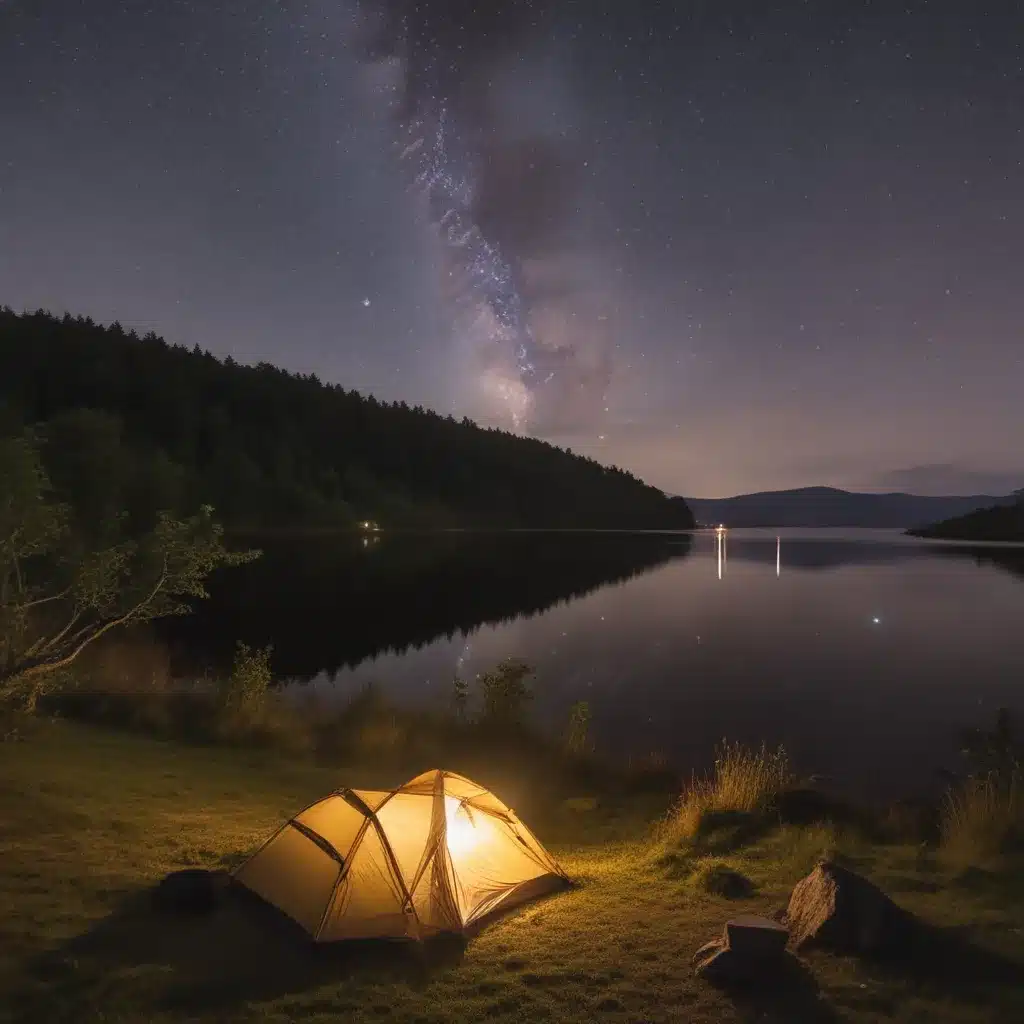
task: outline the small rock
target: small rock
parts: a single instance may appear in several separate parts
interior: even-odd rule
[[[785,928],[773,921],[756,915],[741,915],[726,922],[722,938],[710,941],[700,948],[694,956],[696,974],[715,984],[745,983],[756,980],[767,981],[777,974],[782,977],[789,955],[786,950],[788,934]]]
[[[785,950],[789,936],[788,929],[775,921],[756,915],[739,915],[725,923],[725,942],[727,947],[744,956],[760,958],[780,956]]]
[[[798,950],[815,947],[845,953],[878,953],[899,944],[906,938],[913,919],[872,883],[850,870],[824,860],[793,888],[786,916],[793,947]]]

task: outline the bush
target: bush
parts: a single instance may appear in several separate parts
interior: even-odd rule
[[[1010,778],[1024,772],[1024,746],[1015,732],[1012,717],[1008,709],[1001,708],[997,710],[994,728],[990,730],[974,728],[965,731],[961,738],[962,753],[969,767],[968,777],[977,779],[993,777]]]
[[[223,684],[222,697],[225,708],[236,713],[255,713],[262,707],[273,680],[270,665],[272,647],[268,646],[260,649],[252,649],[246,644],[238,642],[232,673]]]
[[[566,751],[572,755],[581,755],[589,752],[594,748],[589,739],[589,730],[591,715],[589,703],[585,701],[578,701],[570,707],[569,722],[565,739]]]
[[[469,684],[456,673],[452,680],[452,711],[457,721],[462,722],[466,721],[468,717],[469,689]]]
[[[488,724],[506,727],[519,727],[524,724],[526,707],[533,694],[527,682],[533,671],[529,665],[515,658],[509,658],[502,661],[494,670],[478,675],[478,682],[483,696],[482,721]]]

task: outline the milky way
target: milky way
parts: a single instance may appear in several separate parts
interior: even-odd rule
[[[536,130],[524,137],[518,124],[512,132],[495,94],[494,71],[522,59],[544,34],[545,4],[493,3],[484,8],[456,0],[419,3],[385,2],[365,4],[359,42],[364,58],[391,67],[392,110],[398,130],[400,158],[443,243],[443,290],[452,305],[456,335],[476,364],[482,393],[513,428],[544,429],[603,401],[609,375],[606,362],[553,326],[577,315],[572,303],[583,295],[578,286],[565,287],[567,260],[559,235],[569,216],[574,156],[563,141]]]
[[[249,0],[136,3],[123,0],[0,0],[0,120],[9,142],[0,155],[0,304],[89,315],[252,364],[266,361],[375,396],[521,430],[633,472],[673,493],[709,496],[818,484],[938,493],[1004,493],[1021,486],[1024,291],[1020,286],[1024,118],[1018,5],[995,0],[767,4],[750,0],[658,5],[611,0],[423,0]]]
[[[445,271],[450,279],[449,294],[457,312],[457,329],[475,344],[485,361],[484,380],[503,404],[514,427],[522,427],[531,413],[531,392],[538,382],[533,353],[535,346],[511,268],[494,243],[487,239],[472,217],[473,185],[468,175],[458,173],[458,162],[452,158],[445,107],[441,107],[431,124],[415,118],[406,125],[409,139],[401,151],[401,160],[411,167],[414,186],[425,197],[432,220],[445,243]]]

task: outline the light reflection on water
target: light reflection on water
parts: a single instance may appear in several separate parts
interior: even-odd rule
[[[370,680],[401,701],[447,704],[455,672],[467,679],[511,655],[536,666],[534,716],[548,728],[560,728],[575,700],[589,701],[598,746],[622,754],[660,752],[685,770],[706,768],[718,738],[785,743],[803,770],[833,775],[859,788],[898,793],[925,784],[936,766],[955,766],[957,730],[965,725],[989,723],[1000,705],[1024,714],[1024,580],[1004,568],[883,531],[739,531],[697,535],[690,556],[535,615],[479,629],[400,654],[386,654],[314,684],[324,693],[350,694]]]

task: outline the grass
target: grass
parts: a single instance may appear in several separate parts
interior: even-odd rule
[[[809,958],[804,988],[729,996],[693,978],[689,958],[735,912],[772,912],[784,905],[791,887],[824,851],[838,852],[908,908],[937,926],[968,927],[973,941],[1024,968],[1024,888],[1020,872],[984,872],[959,882],[934,855],[915,846],[873,846],[828,826],[778,827],[735,845],[727,859],[710,858],[676,839],[651,836],[659,802],[529,786],[516,795],[516,808],[578,883],[572,891],[532,904],[490,925],[464,947],[312,948],[275,928],[253,907],[229,907],[210,920],[157,919],[139,897],[163,874],[188,865],[231,866],[293,811],[338,785],[387,786],[405,778],[407,767],[332,766],[261,750],[189,745],[66,722],[38,721],[21,742],[0,743],[0,1018],[23,1021],[171,1024],[177,1022],[388,1021],[427,1024],[489,1021],[650,1022],[943,1020],[964,1024],[1024,1018],[1024,993],[988,982],[961,964],[920,977],[822,954]],[[720,883],[729,871],[750,880],[748,891],[723,895]]]
[[[699,891],[729,899],[740,899],[754,895],[755,890],[753,883],[734,863],[716,858],[706,858],[695,863],[688,877],[689,884]]]
[[[1024,799],[1019,776],[1013,773],[1007,780],[995,775],[969,781],[948,795],[943,811],[941,822],[942,854],[950,864],[962,869],[997,864],[1024,844]]]
[[[742,816],[764,812],[772,798],[793,784],[794,778],[784,749],[771,750],[764,746],[752,751],[739,744],[723,741],[718,750],[713,773],[708,777],[694,779],[663,823],[663,836],[671,840],[694,840],[700,837],[710,817],[727,815]]]

